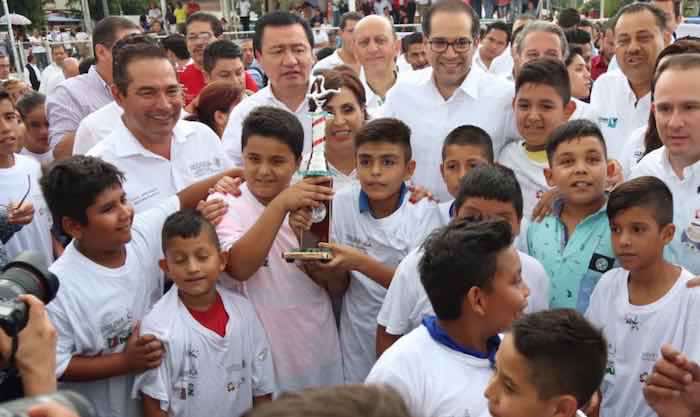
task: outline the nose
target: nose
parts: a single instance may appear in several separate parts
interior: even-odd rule
[[[456,47],[454,46],[456,45],[452,44],[447,47],[443,54],[444,56],[449,58],[458,56],[458,54],[454,48]]]
[[[282,65],[289,66],[293,66],[297,64],[298,62],[297,58],[291,50],[286,50],[282,58]]]
[[[196,272],[199,270],[199,264],[194,257],[189,257],[186,265],[187,271],[191,273]]]
[[[679,110],[677,108],[672,111],[668,124],[669,127],[675,129],[680,128],[684,126],[684,121],[682,116]]]
[[[623,229],[619,234],[619,238],[618,239],[621,246],[625,247],[629,246],[631,241],[629,232]]]
[[[379,176],[381,173],[381,161],[377,161],[373,163],[371,167],[371,174],[374,176]]]
[[[484,391],[484,397],[490,401],[494,401],[496,398],[496,376],[492,375],[486,388]]]

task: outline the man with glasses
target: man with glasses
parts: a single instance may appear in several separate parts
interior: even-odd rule
[[[416,166],[413,182],[433,192],[436,197],[444,201],[450,198],[440,174],[441,145],[448,132],[461,125],[475,125],[489,133],[495,145],[502,143],[506,110],[510,107],[513,94],[512,86],[507,82],[471,65],[474,52],[478,49],[479,37],[479,18],[470,6],[459,0],[446,0],[433,4],[422,23],[428,46],[428,57],[431,67],[403,76],[389,92],[383,110],[384,116],[397,118],[408,124],[411,129],[411,143]]]
[[[181,74],[179,80],[184,89],[185,97],[185,104],[189,104],[200,92],[206,84],[203,69],[204,51],[207,46],[217,40],[223,32],[223,28],[220,20],[213,15],[202,12],[197,12],[188,17],[186,23],[186,45],[192,59],[191,63],[187,65]]]

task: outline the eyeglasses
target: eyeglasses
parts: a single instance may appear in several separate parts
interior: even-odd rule
[[[31,188],[31,180],[30,175],[27,175],[27,189],[24,195],[19,202],[15,206],[14,204],[14,208],[20,208],[27,198],[30,192]],[[0,207],[3,207],[9,210],[11,205],[7,204],[9,205],[0,204]]]
[[[188,35],[186,39],[187,39],[188,42],[194,42],[198,40],[204,41],[208,41],[214,36],[212,33],[208,32],[203,32],[201,33]]]
[[[451,42],[445,39],[441,38],[437,38],[429,40],[430,47],[433,52],[441,53],[446,52],[449,47],[452,46],[453,50],[458,53],[463,52],[467,52],[471,47],[473,43],[472,39],[466,38],[458,38]]]

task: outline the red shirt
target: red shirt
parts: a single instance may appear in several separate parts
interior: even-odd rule
[[[215,301],[209,309],[205,311],[198,311],[188,308],[188,310],[194,319],[198,321],[201,325],[223,337],[225,336],[227,326],[229,318],[222,301],[221,297],[218,292],[217,292]]]
[[[606,63],[601,55],[597,55],[591,59],[591,78],[595,81],[598,77],[606,72],[608,67],[608,63]]]
[[[185,105],[187,105],[197,97],[206,84],[203,71],[197,67],[193,62],[185,67],[179,75],[179,83],[183,86],[185,97]],[[245,89],[255,92],[258,90],[257,86],[253,78],[245,71]]]

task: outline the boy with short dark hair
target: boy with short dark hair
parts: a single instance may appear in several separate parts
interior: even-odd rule
[[[163,226],[161,239],[165,256],[159,263],[161,268],[176,284],[158,301],[142,322],[141,333],[153,335],[167,347],[164,358],[159,367],[147,371],[136,378],[133,391],[134,396],[142,398],[145,417],[181,417],[199,415],[212,417],[237,416],[251,408],[257,401],[270,399],[275,389],[273,363],[266,335],[251,303],[241,296],[217,286],[217,281],[226,264],[226,254],[221,251],[215,228],[195,210],[184,210],[170,215]]]
[[[521,277],[521,266],[518,254],[512,244],[511,224],[503,220],[476,222],[470,219],[458,219],[432,233],[423,244],[424,254],[419,264],[421,280],[436,316],[426,315],[421,326],[399,340],[380,357],[365,382],[387,384],[398,390],[417,417],[478,416],[483,415],[487,409],[483,391],[492,375],[492,363],[500,342],[499,334],[526,310],[529,290]]]
[[[323,177],[302,181],[290,187],[292,176],[299,169],[304,141],[303,127],[292,113],[276,108],[263,106],[255,109],[245,119],[242,128],[243,169],[245,181],[240,188],[241,196],[237,198],[227,195],[220,197],[228,203],[228,211],[216,229],[228,259],[226,270],[235,282],[235,287],[253,303],[266,331],[272,350],[276,379],[280,392],[295,391],[314,386],[334,385],[342,383],[342,368],[338,335],[325,282],[315,280],[294,264],[288,263],[283,259],[283,253],[298,247],[297,238],[286,220],[287,214],[303,207],[317,207],[325,200],[332,200],[333,189],[317,185],[328,179]]]
[[[613,268],[615,260],[610,241],[610,229],[605,211],[606,197],[606,179],[614,167],[607,159],[605,142],[599,129],[595,124],[587,120],[580,119],[568,122],[553,132],[546,145],[548,165],[544,172],[548,185],[559,189],[559,195],[552,208],[552,212],[540,222],[532,222],[527,231],[527,251],[543,264],[551,280],[550,297],[550,307],[576,308],[580,312],[585,312],[592,292],[602,274]]]
[[[245,67],[242,60],[243,56],[240,47],[230,40],[223,39],[212,42],[204,49],[203,58],[203,67],[205,79],[207,83],[223,80],[232,82],[242,89],[246,89],[245,71]]]
[[[607,363],[607,346],[604,336],[577,312],[570,309],[556,309],[527,315],[515,321],[505,336],[495,356],[495,374],[484,393],[488,401],[490,416],[495,417],[567,417],[584,416],[576,410],[583,408],[600,386]]]
[[[670,344],[695,359],[700,355],[700,288],[687,289],[685,284],[695,276],[686,270],[665,260],[664,249],[673,240],[675,229],[673,222],[673,196],[668,187],[657,177],[642,176],[617,186],[610,195],[607,206],[612,238],[612,247],[621,267],[608,272],[603,276],[593,292],[586,316],[596,325],[602,328],[609,344],[608,367],[602,388],[601,414],[652,417],[656,415],[643,398],[644,381],[652,371],[662,345]]]

